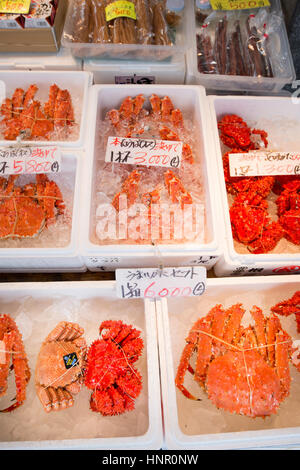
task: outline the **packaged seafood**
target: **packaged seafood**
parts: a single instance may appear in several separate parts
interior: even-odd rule
[[[154,302],[139,300],[132,301],[116,299],[115,282],[95,282],[24,283],[0,285],[0,296],[1,312],[10,317],[22,337],[31,377],[26,376],[20,384],[27,381],[26,396],[21,405],[1,414],[0,448],[8,450],[19,449],[160,449],[162,445],[162,426],[155,307]],[[0,410],[17,402],[13,399],[16,393],[14,374],[10,374],[5,395],[0,397]],[[94,405],[100,406],[102,393],[108,396],[103,413],[94,410]],[[97,380],[97,396],[91,401],[92,390],[86,384]],[[2,326],[1,322],[0,337],[1,352],[7,349],[7,340],[2,341]],[[132,396],[138,380],[139,384],[134,400],[123,393],[124,388]],[[120,340],[130,326],[131,330],[130,338]],[[126,402],[126,410],[121,410],[121,396]],[[87,375],[82,376],[87,364],[89,368]],[[20,373],[15,360],[14,371]],[[107,370],[107,363],[109,356],[111,365]],[[106,364],[106,373],[100,368]],[[135,352],[138,356],[134,362],[133,356]],[[103,388],[99,387],[105,377]],[[114,368],[114,359],[119,362]],[[6,365],[1,362],[0,369]],[[108,405],[111,400],[112,410]]]
[[[280,3],[276,0],[271,0],[270,7],[265,7],[240,10],[212,10],[199,21],[198,8],[194,12],[190,4],[190,14],[193,18],[195,29],[190,28],[190,40],[191,46],[187,55],[187,83],[200,83],[210,90],[243,91],[253,92],[278,93],[288,83],[292,82],[295,78],[295,72],[290,50],[284,19]]]
[[[86,120],[85,118],[89,87],[92,81],[92,75],[87,72],[49,71],[22,71],[0,71],[0,79],[4,84],[5,95],[1,96],[0,144],[3,148],[14,143],[28,145],[58,145],[62,147],[82,147],[84,138]]]
[[[200,298],[162,299],[156,301],[164,420],[165,426],[165,448],[170,449],[232,449],[289,447],[300,443],[299,391],[300,384],[299,363],[299,334],[293,311],[299,307],[299,284],[297,275],[285,276],[230,279],[208,279],[205,292]]]
[[[222,192],[223,218],[225,222],[226,234],[224,241],[224,251],[215,270],[216,276],[231,275],[229,276],[242,275],[298,273],[300,264],[298,211],[299,181],[297,166],[299,142],[297,131],[299,124],[298,108],[293,99],[281,97],[218,97],[214,96],[209,98],[211,110],[212,124],[214,129],[216,154],[220,187]],[[230,154],[238,153],[246,154],[250,151],[255,153],[261,151],[268,155],[272,152],[280,152],[282,165],[274,167],[273,161],[261,176],[234,176],[229,171]],[[255,235],[255,229],[259,230]]]
[[[80,211],[82,184],[81,180],[82,162],[83,155],[75,152],[62,152],[60,162],[60,171],[55,173],[9,175],[1,177],[0,234],[0,272],[52,272],[85,271],[86,267],[79,251],[78,225],[80,220]]]
[[[219,255],[220,227],[216,230],[219,207],[218,193],[213,183],[213,161],[209,156],[210,131],[208,124],[204,90],[196,87],[156,85],[152,86],[130,85],[110,86],[93,85],[91,94],[92,120],[89,154],[93,156],[85,167],[85,186],[90,189],[84,202],[90,209],[85,212],[85,221],[82,226],[81,237],[82,252],[87,266],[92,270],[114,269],[118,267],[140,267],[165,265],[170,266],[201,264],[210,267],[215,263]],[[143,165],[140,160],[124,163],[109,160],[115,143],[124,139],[129,139],[126,145],[150,145],[155,140],[162,150],[156,147],[150,161]],[[173,145],[182,147],[182,157],[172,152]],[[160,154],[164,156],[164,162],[154,165]]]
[[[131,59],[159,61],[176,57],[183,57],[187,47],[186,36],[188,19],[181,5],[178,12],[164,0],[138,0],[122,2],[112,2],[108,0],[99,1],[91,0],[71,0],[62,37],[63,46],[69,48],[74,55],[81,58],[122,59],[130,60]]]

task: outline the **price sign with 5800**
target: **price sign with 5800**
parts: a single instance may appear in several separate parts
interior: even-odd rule
[[[4,148],[0,149],[0,175],[36,174],[47,173],[56,173],[61,171],[61,151],[56,147],[16,147],[14,148]]]

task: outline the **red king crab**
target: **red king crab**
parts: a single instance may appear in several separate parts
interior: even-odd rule
[[[73,395],[80,392],[83,381],[83,372],[85,364],[86,342],[83,336],[84,331],[78,324],[69,322],[60,322],[49,334],[46,338],[41,347],[37,361],[35,376],[35,385],[37,394],[46,412],[57,411],[73,406],[74,402]]]
[[[278,303],[271,308],[271,310],[273,313],[285,316],[288,316],[292,314],[295,314],[297,329],[298,333],[300,333],[300,291],[297,291],[291,298]]]
[[[259,135],[264,146],[268,145],[267,132],[256,129],[250,129],[243,119],[235,115],[225,115],[218,124],[221,141],[232,150],[224,153],[223,160],[224,174],[227,191],[236,197],[230,209],[230,214],[233,236],[237,241],[247,245],[249,251],[256,254],[269,252],[275,248],[280,239],[284,237],[296,244],[300,244],[300,223],[299,194],[300,182],[294,177],[271,176],[241,177],[231,177],[229,171],[229,153],[243,153],[261,149],[261,142],[254,137]],[[278,209],[278,221],[271,221],[268,211],[268,204],[265,200],[273,189],[279,196],[276,202]]]
[[[16,89],[11,98],[6,98],[3,102],[0,109],[0,113],[3,117],[1,124],[4,128],[4,138],[7,140],[14,140],[19,136],[24,134],[26,139],[44,138],[48,140],[56,126],[61,127],[66,127],[74,124],[74,114],[71,97],[68,90],[61,90],[55,83],[50,87],[48,100],[43,107],[40,101],[34,99],[39,88],[33,83],[26,91],[20,88]]]
[[[13,370],[15,374],[16,392],[16,399],[15,403],[0,412],[10,412],[22,405],[26,398],[26,387],[31,375],[23,343],[22,336],[14,320],[8,315],[4,314],[0,316],[0,396],[4,396],[7,391],[8,384],[7,382],[9,371]]]
[[[300,180],[298,176],[298,180],[292,180],[282,185],[283,188],[281,192],[276,201],[277,206],[277,210],[279,218],[279,222],[283,228],[285,238],[298,246],[300,243]]]
[[[33,237],[37,235],[42,231],[44,227],[54,222],[56,215],[63,214],[65,207],[60,189],[54,181],[50,181],[45,174],[38,174],[36,177],[36,183],[29,183],[22,187],[14,185],[15,181],[18,177],[12,174],[8,179],[0,178],[0,238],[18,238]]]
[[[140,357],[143,349],[143,341],[140,337],[140,331],[120,321],[112,321],[108,320],[101,323],[99,331],[101,338],[94,341],[88,350],[87,359],[87,364],[85,374],[85,384],[89,389],[93,390],[90,401],[90,406],[93,411],[98,412],[105,416],[120,414],[134,409],[134,399],[138,397],[142,389],[142,378],[139,372],[133,365]]]
[[[186,345],[182,353],[178,368],[175,382],[180,391],[189,399],[198,400],[184,386],[185,375],[188,370],[192,374],[194,379],[207,393],[208,397],[217,407],[227,411],[252,417],[264,417],[276,413],[280,405],[289,394],[291,380],[289,368],[289,362],[292,358],[293,353],[292,338],[282,329],[280,321],[276,315],[265,317],[261,309],[254,305],[250,311],[254,324],[244,327],[241,323],[245,311],[240,303],[225,309],[220,304],[212,308],[206,316],[197,320],[192,327],[186,339]],[[196,351],[195,366],[191,367],[190,360]],[[300,367],[296,366],[299,371]]]

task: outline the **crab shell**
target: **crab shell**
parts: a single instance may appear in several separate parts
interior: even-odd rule
[[[83,377],[83,371],[85,364],[86,342],[83,336],[83,330],[77,323],[64,322],[60,322],[48,336],[42,345],[38,357],[35,378],[36,391],[41,402],[46,412],[55,411],[72,406],[74,402],[72,395],[78,393],[81,388]]]

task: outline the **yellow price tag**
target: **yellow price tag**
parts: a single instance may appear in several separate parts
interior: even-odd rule
[[[211,5],[214,10],[237,10],[257,8],[264,7],[269,7],[270,5],[270,1],[268,0],[210,0]]]
[[[31,0],[0,0],[0,13],[5,13],[5,14],[9,13],[18,14],[28,14],[30,8]]]
[[[119,0],[112,3],[111,3],[105,7],[106,21],[110,21],[116,18],[121,17],[127,17],[136,20],[136,16],[135,7],[134,3],[124,0]]]

